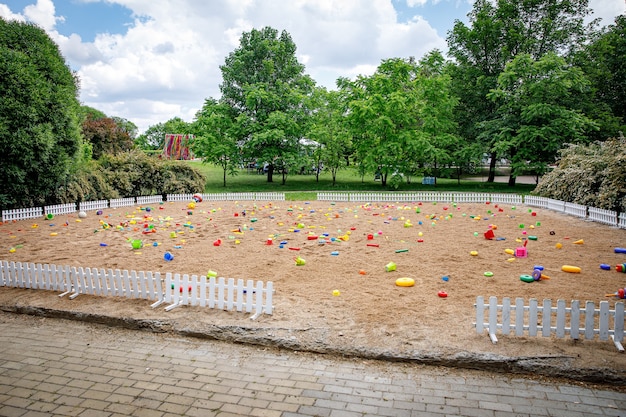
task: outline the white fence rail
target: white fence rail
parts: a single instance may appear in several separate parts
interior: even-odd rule
[[[165,293],[163,298],[151,306],[156,307],[164,303],[170,303],[164,310],[169,311],[179,306],[188,305],[231,310],[235,309],[239,312],[254,313],[251,319],[255,319],[264,313],[271,315],[273,311],[272,301],[273,295],[273,284],[270,280],[265,286],[262,281],[245,280],[230,278],[226,279],[222,277],[218,278],[183,274],[185,275],[167,273],[165,281]]]
[[[167,302],[166,312],[181,305],[189,305],[230,310],[235,309],[240,312],[253,313],[252,320],[263,314],[272,314],[273,283],[258,281],[229,278],[230,279],[200,276],[192,276],[168,273],[164,281],[159,272],[150,272],[89,268],[0,261],[0,286],[20,288],[51,290],[61,292],[60,297],[68,295],[71,300],[82,294],[100,296],[114,296],[155,301],[153,308]]]
[[[76,203],[67,203],[69,204],[64,204],[45,206],[44,209],[44,213],[47,215],[56,215],[67,214],[76,212]]]
[[[626,229],[626,213],[619,214],[614,211],[585,206],[542,197],[511,194],[425,192],[398,193],[394,192],[368,192],[360,193],[338,192],[318,192],[316,198],[320,201],[385,202],[401,202],[484,203],[488,202],[504,204],[524,204],[531,207],[545,208],[601,223]],[[2,210],[2,222],[42,217],[46,214],[67,214],[74,211],[74,203],[60,205],[41,207],[10,210]],[[162,203],[164,198],[160,195],[155,196],[141,196],[136,198],[126,198],[79,203],[79,210],[93,210],[154,203]],[[201,194],[204,201],[285,201],[285,193],[225,193]],[[167,201],[192,201],[193,194],[167,194]]]
[[[597,334],[600,340],[607,340],[611,338],[619,351],[623,353],[624,349],[621,343],[624,338],[624,302],[616,302],[614,310],[610,310],[608,301],[601,301],[597,310],[593,302],[587,301],[582,309],[579,301],[574,300],[568,308],[564,300],[557,300],[556,308],[552,306],[552,301],[547,299],[543,300],[543,305],[539,305],[537,299],[530,299],[527,307],[522,298],[517,298],[512,306],[510,298],[503,298],[502,305],[498,304],[497,297],[490,297],[487,305],[484,301],[484,297],[478,296],[476,302],[476,327],[477,333],[482,334],[486,328],[493,343],[497,342],[496,332],[500,330],[502,334],[507,335],[513,333],[517,336],[523,336],[526,331],[528,336],[535,337],[540,332],[542,337],[549,337],[553,335],[559,338],[564,338],[567,334],[572,339],[579,339],[582,334],[585,339],[593,339]],[[485,318],[485,309],[487,313]]]
[[[86,211],[104,209],[108,208],[108,200],[100,200],[96,201],[92,201],[80,202],[79,205],[79,210],[82,211]]]
[[[565,202],[564,205],[564,212],[567,214],[572,215],[576,217],[582,218],[586,218],[587,216],[587,206],[582,205],[574,203]]]
[[[132,206],[136,204],[136,201],[134,197],[128,197],[130,198],[125,198],[111,199],[109,203],[111,208],[115,208],[126,207]]]
[[[43,217],[43,207],[38,207],[34,208],[17,209],[9,210],[2,210],[2,221],[4,222],[8,221],[35,218]]]
[[[158,204],[163,202],[163,198],[162,195],[155,195],[151,196],[140,196],[136,197],[136,201],[138,205],[151,204]]]
[[[548,206],[548,199],[544,197],[532,196],[525,196],[524,199],[524,204],[528,206],[542,208],[547,208]]]
[[[338,201],[345,202],[350,201],[350,193],[328,192],[318,192],[317,195],[317,200],[322,201]],[[355,201],[357,200],[352,200]]]
[[[597,222],[615,226],[618,225],[617,218],[617,213],[614,211],[603,209],[589,207],[588,212],[589,210],[589,219]]]

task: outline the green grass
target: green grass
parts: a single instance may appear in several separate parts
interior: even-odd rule
[[[267,182],[267,176],[244,170],[240,170],[236,176],[226,176],[226,187],[223,186],[223,172],[220,168],[195,161],[186,162],[195,167],[207,177],[207,183],[205,189],[205,193],[244,192],[284,192],[287,200],[315,200],[317,192],[324,191],[350,192],[371,191],[376,192],[387,191],[447,191],[470,192],[508,193],[528,194],[534,189],[535,185],[520,184],[510,188],[506,183],[490,183],[466,180],[446,179],[438,178],[436,186],[421,184],[422,177],[413,178],[411,184],[402,183],[400,187],[396,190],[389,187],[382,187],[381,182],[373,180],[373,176],[369,174],[362,178],[352,169],[345,169],[338,173],[336,183],[333,187],[331,174],[326,172],[321,174],[317,182],[315,175],[287,175],[286,184],[282,186],[282,175],[274,175],[272,184]]]

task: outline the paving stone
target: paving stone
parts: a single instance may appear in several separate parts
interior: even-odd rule
[[[458,415],[487,417],[538,416],[624,416],[626,394],[615,390],[512,376],[461,369],[440,368],[418,365],[348,359],[326,355],[322,356],[206,340],[183,338],[52,319],[39,321],[35,332],[28,323],[35,318],[5,320],[6,313],[0,314],[0,416],[40,416],[115,417],[129,415],[140,417],[201,416],[244,416],[277,417],[313,416],[326,417],[380,416],[399,417]]]

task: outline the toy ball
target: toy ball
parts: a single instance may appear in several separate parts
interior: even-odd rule
[[[200,194],[194,194],[193,197],[194,202],[199,203],[203,201],[202,195]]]
[[[131,242],[131,244],[133,249],[141,249],[143,246],[143,241],[136,239]]]
[[[194,202],[190,202],[189,204],[188,202],[187,208],[191,210],[195,209],[196,205],[196,203]]]
[[[96,213],[96,215],[102,215],[103,213],[103,211],[101,210],[97,210]]]
[[[79,211],[78,217],[82,219],[86,218],[87,216],[86,212],[82,211],[80,213]]]
[[[619,290],[618,288],[617,294],[620,299],[622,299],[626,298],[626,292],[624,288],[620,288]]]

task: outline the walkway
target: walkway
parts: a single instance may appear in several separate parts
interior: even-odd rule
[[[300,416],[439,416],[447,415],[481,416],[626,416],[626,394],[602,389],[590,389],[559,382],[542,381],[470,371],[392,363],[337,358],[194,339],[183,339],[161,334],[125,330],[78,322],[0,313],[0,415],[12,417],[57,416],[103,417],[124,416]]]

